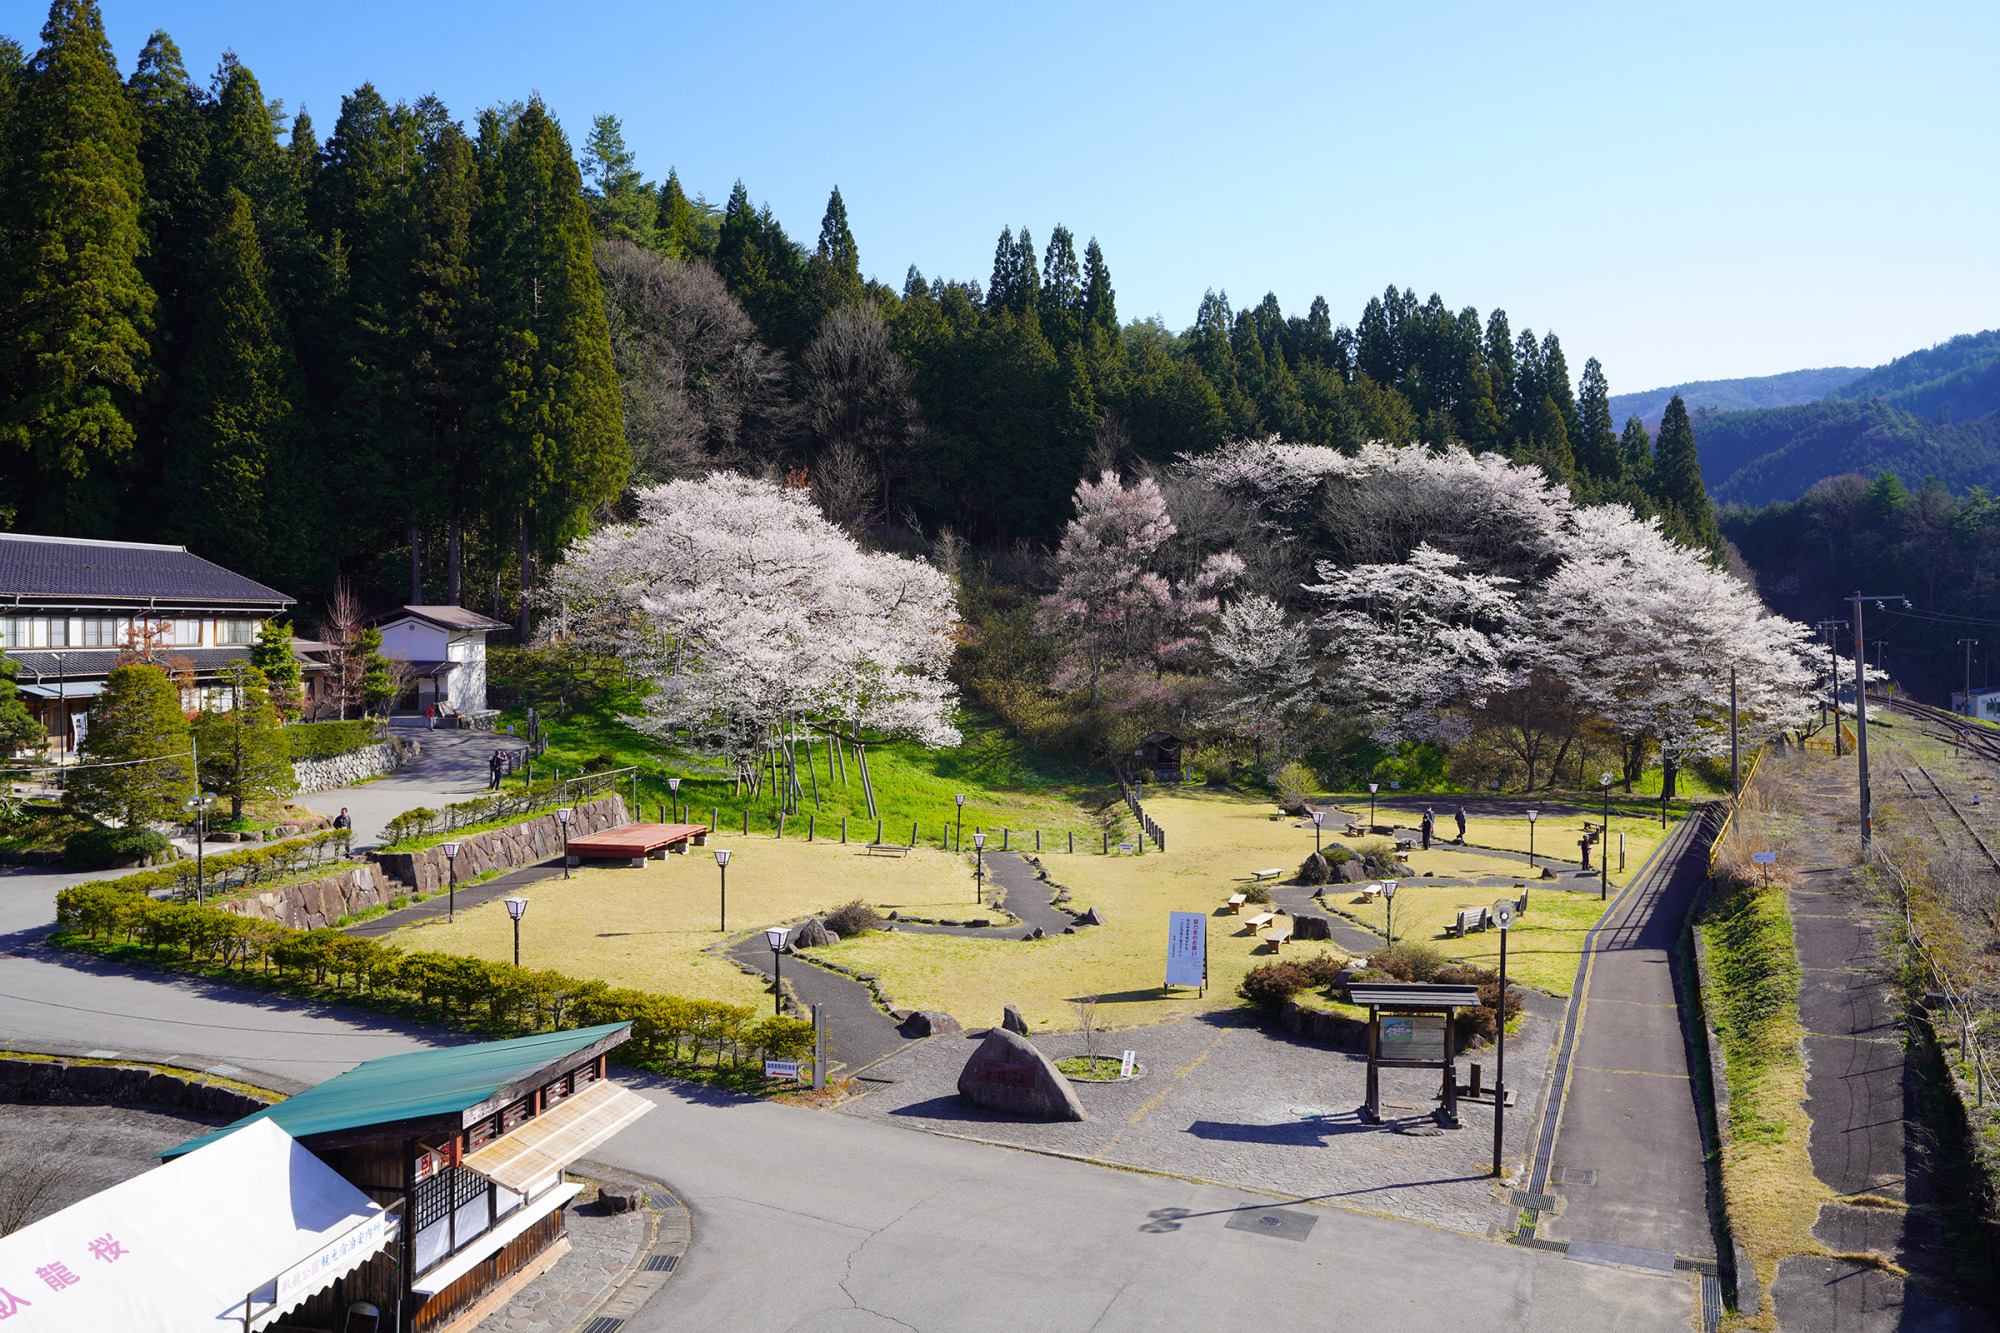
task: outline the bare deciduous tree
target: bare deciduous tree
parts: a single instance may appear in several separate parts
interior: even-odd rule
[[[893,513],[892,482],[907,469],[909,451],[922,432],[909,366],[895,350],[880,311],[871,303],[848,303],[828,314],[803,356],[805,399],[813,431],[824,450],[845,444],[873,463],[879,482],[882,514]]]

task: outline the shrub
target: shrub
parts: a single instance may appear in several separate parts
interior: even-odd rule
[[[1247,903],[1264,905],[1274,903],[1274,898],[1269,885],[1263,882],[1255,882],[1245,888],[1244,893]]]
[[[1495,1028],[1492,1007],[1498,997],[1499,979],[1496,971],[1471,965],[1451,965],[1439,969],[1433,980],[1442,984],[1477,985],[1482,1007],[1458,1011],[1458,1028],[1463,1039],[1493,1042]],[[1510,1022],[1519,1015],[1522,1006],[1519,992],[1510,984],[1506,1002],[1506,1016]]]
[[[1267,1012],[1277,1012],[1289,998],[1312,985],[1311,978],[1306,970],[1294,962],[1279,960],[1258,965],[1247,972],[1237,990],[1239,996]]]
[[[1296,874],[1295,882],[1302,885],[1316,886],[1328,883],[1331,878],[1330,864],[1326,857],[1317,852],[1307,856]]]
[[[1367,958],[1368,967],[1400,981],[1430,983],[1437,979],[1438,972],[1448,966],[1445,956],[1436,948],[1424,943],[1404,941]]]
[[[1272,782],[1277,792],[1280,805],[1288,809],[1296,806],[1307,796],[1317,790],[1318,782],[1312,773],[1301,764],[1294,762],[1284,766],[1273,775]]]
[[[881,919],[872,907],[857,898],[827,914],[824,919],[828,928],[843,938],[863,933],[878,928]]]
[[[348,721],[329,721],[293,724],[284,728],[282,733],[289,746],[289,757],[294,760],[325,759],[352,752],[378,742],[377,723],[365,719]]]
[[[617,757],[608,751],[600,751],[583,764],[581,772],[585,774],[597,773],[621,767]]]
[[[135,858],[161,859],[172,855],[172,845],[164,836],[148,828],[120,828],[98,827],[73,835],[65,844],[65,859],[73,866],[90,869],[106,868]]]
[[[1295,964],[1307,975],[1312,986],[1318,988],[1327,988],[1333,985],[1336,977],[1343,968],[1344,964],[1324,951],[1309,958],[1297,960]]]
[[[1354,855],[1345,845],[1327,845],[1321,853],[1330,865],[1336,867],[1344,864],[1354,859]]]

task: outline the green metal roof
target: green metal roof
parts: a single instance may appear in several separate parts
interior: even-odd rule
[[[464,1112],[532,1074],[629,1027],[629,1023],[610,1023],[586,1028],[409,1053],[372,1060],[220,1130],[189,1141],[161,1155],[166,1160],[192,1151],[257,1120],[269,1119],[295,1138]]]

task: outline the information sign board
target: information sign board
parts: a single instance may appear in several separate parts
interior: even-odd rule
[[[1776,852],[1754,852],[1751,858],[1754,864],[1774,864],[1776,860]]]
[[[1445,1057],[1445,1017],[1439,1014],[1400,1014],[1384,1013],[1380,1019],[1380,1059],[1388,1060],[1442,1061]]]
[[[799,1077],[800,1062],[796,1060],[783,1060],[765,1059],[764,1064],[764,1074],[766,1078],[795,1080]]]
[[[1131,852],[1135,850],[1136,844],[1131,842],[1122,842],[1118,844],[1119,852]]]
[[[1208,917],[1204,912],[1170,912],[1166,976],[1166,986],[1204,987],[1206,978],[1206,946]]]

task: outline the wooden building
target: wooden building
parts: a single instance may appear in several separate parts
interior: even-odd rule
[[[1134,753],[1135,765],[1140,771],[1139,776],[1160,782],[1177,782],[1183,780],[1183,738],[1175,734],[1157,730],[1143,738]]]
[[[137,652],[159,663],[182,681],[183,707],[191,712],[211,702],[212,688],[230,663],[248,659],[262,622],[281,615],[293,604],[290,597],[203,559],[178,546],[0,533],[0,646],[15,668],[16,685],[31,713],[44,725],[50,753],[58,759],[73,752],[87,724],[87,711],[119,658]],[[326,664],[298,651],[309,700],[321,692]]]
[[[504,622],[452,605],[407,605],[372,620],[382,633],[384,657],[405,663],[412,679],[411,691],[397,706],[422,712],[434,706],[445,712],[471,716],[487,711],[486,637],[489,633],[512,628]]]
[[[376,1203],[398,1206],[404,1222],[393,1251],[356,1270],[288,1318],[289,1327],[336,1329],[339,1313],[358,1300],[373,1304],[411,1333],[459,1333],[474,1326],[567,1252],[564,1207],[581,1187],[565,1182],[565,1168],[652,1108],[652,1103],[606,1079],[606,1054],[628,1039],[630,1024],[608,1025],[375,1059],[218,1132],[183,1144],[165,1157],[189,1153],[256,1121],[269,1119]]]

